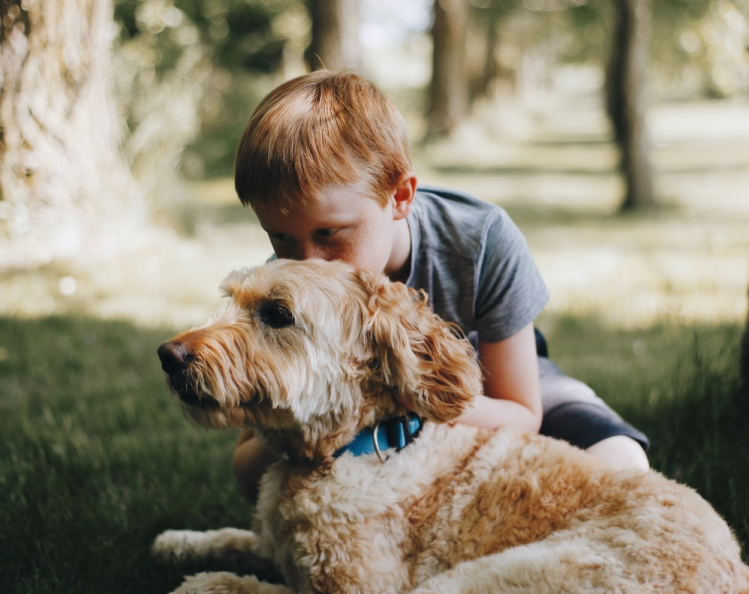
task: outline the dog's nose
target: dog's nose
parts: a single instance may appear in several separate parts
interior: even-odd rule
[[[159,347],[157,352],[162,364],[163,371],[169,374],[175,373],[184,369],[189,361],[190,354],[186,347],[182,344],[177,342],[166,342]]]

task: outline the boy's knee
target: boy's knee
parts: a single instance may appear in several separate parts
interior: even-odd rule
[[[586,451],[595,455],[617,468],[647,471],[650,467],[647,456],[641,445],[635,440],[625,435],[616,435],[603,440],[588,447]]]

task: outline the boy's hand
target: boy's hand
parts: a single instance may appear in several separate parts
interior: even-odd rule
[[[529,324],[510,338],[494,343],[479,342],[479,358],[484,374],[484,384],[486,397],[476,399],[473,408],[460,418],[460,422],[471,425],[491,428],[510,424],[522,426],[536,432],[540,429],[542,418],[542,410],[539,381],[538,360],[533,324]]]

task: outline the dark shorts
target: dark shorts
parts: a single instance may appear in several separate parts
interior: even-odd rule
[[[552,361],[540,355],[539,363],[541,394],[543,409],[543,420],[540,433],[549,436],[562,439],[580,448],[585,449],[607,438],[620,435],[628,436],[636,441],[647,451],[650,442],[645,435],[628,424],[584,383],[564,375]]]

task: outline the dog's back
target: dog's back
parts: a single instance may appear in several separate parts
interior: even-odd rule
[[[260,533],[267,541],[267,552],[302,586],[309,584],[324,591],[400,592],[432,580],[435,584],[452,579],[460,581],[438,590],[465,589],[469,582],[492,584],[492,590],[513,584],[520,591],[536,582],[551,591],[599,589],[627,592],[749,592],[749,572],[741,560],[739,548],[727,525],[697,493],[656,473],[615,472],[596,458],[559,441],[506,429],[486,433],[466,427],[427,424],[416,442],[383,463],[369,457],[344,456],[322,475],[306,474],[284,461],[268,475],[259,507]]]

